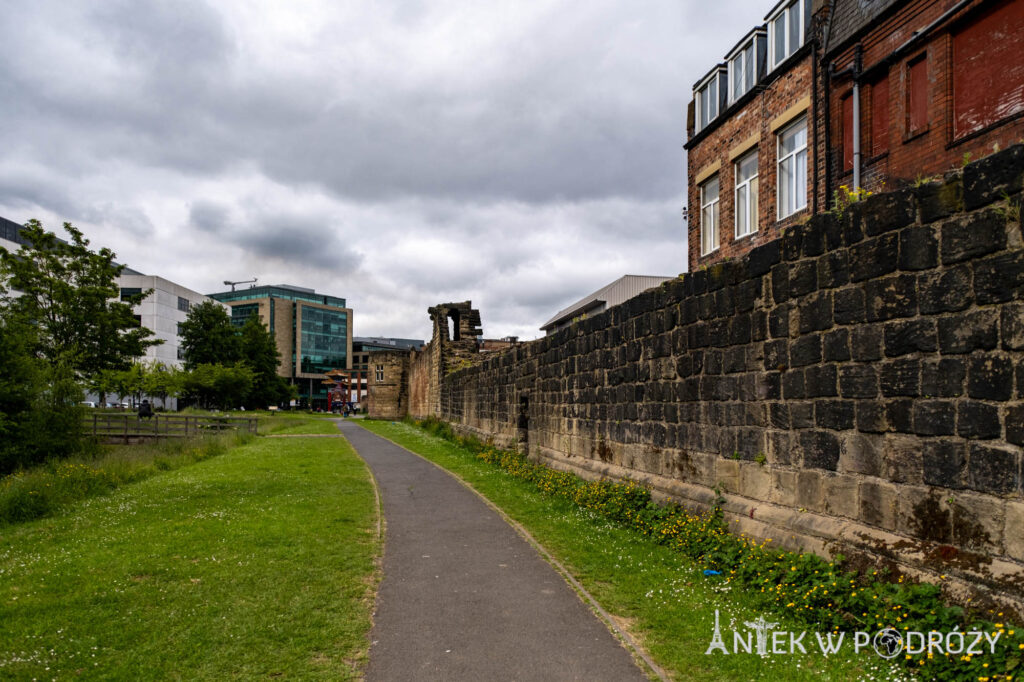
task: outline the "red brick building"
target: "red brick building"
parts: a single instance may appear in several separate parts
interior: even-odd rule
[[[740,256],[759,244],[778,237],[784,228],[830,206],[839,187],[875,189],[908,185],[960,165],[965,157],[977,159],[1024,139],[1024,0],[783,0],[695,85],[687,123],[689,235],[689,269]]]
[[[924,0],[876,2],[870,16],[859,3],[842,0],[835,3],[827,54],[830,73],[825,86],[831,112],[827,169],[829,186],[854,186],[854,164],[859,161],[860,185],[870,190],[906,185],[960,166],[965,158],[977,159],[1024,139],[1024,0]],[[854,146],[856,132],[860,146]]]
[[[688,118],[688,150],[689,261],[691,270],[722,259],[740,256],[755,246],[779,236],[781,229],[817,210],[823,192],[815,183],[818,110],[812,94],[816,73],[812,34],[812,3],[808,0],[783,0],[765,16],[765,23],[750,30],[724,59],[694,86],[694,98]]]

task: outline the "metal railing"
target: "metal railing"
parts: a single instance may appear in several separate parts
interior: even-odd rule
[[[123,440],[126,444],[132,439],[165,438],[183,438],[217,434],[228,430],[245,431],[253,434],[257,433],[258,419],[249,417],[164,415],[157,414],[149,418],[140,418],[135,413],[116,414],[96,412],[85,417],[85,427],[94,436],[101,439]]]

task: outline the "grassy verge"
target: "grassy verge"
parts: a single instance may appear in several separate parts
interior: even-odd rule
[[[169,439],[127,446],[99,446],[96,455],[50,462],[46,464],[0,478],[0,526],[41,518],[62,510],[83,499],[109,492],[124,484],[143,480],[159,472],[175,469],[222,454],[232,447],[252,440],[250,435],[232,433],[193,439]]]
[[[651,539],[567,500],[542,494],[536,487],[476,458],[465,448],[429,435],[411,425],[367,420],[361,425],[418,453],[459,475],[520,523],[575,575],[600,603],[636,636],[659,664],[676,679],[729,680],[781,679],[790,680],[831,679],[899,679],[903,674],[868,649],[856,656],[850,648],[835,656],[822,656],[813,638],[815,629],[791,620],[785,614],[766,611],[761,601],[742,589],[724,582],[720,576],[704,576],[706,567]],[[711,641],[716,609],[720,612],[721,627],[732,652],[731,633],[762,615],[780,625],[777,629],[799,632],[808,630],[807,654],[773,656],[705,654]]]
[[[258,427],[260,434],[269,435],[314,434],[337,434],[338,430],[331,418],[339,418],[333,415],[329,417],[319,416],[302,413],[283,413],[271,416],[267,412],[265,416],[261,414]]]
[[[343,439],[259,439],[214,459],[143,481],[82,503],[65,515],[5,528],[0,538],[0,678],[209,679],[284,677],[291,679],[347,679],[355,676],[366,659],[375,576],[374,562],[379,553],[374,493],[367,469]]]

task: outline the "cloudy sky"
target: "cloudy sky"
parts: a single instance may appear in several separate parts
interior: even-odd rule
[[[167,0],[36,0],[6,4],[0,33],[0,215],[20,223],[36,216],[52,229],[69,220],[132,267],[206,293],[224,289],[221,281],[258,278],[261,284],[291,283],[349,299],[357,334],[429,338],[426,308],[433,303],[471,299],[481,311],[486,336],[539,337],[538,327],[559,309],[624,274],[675,275],[685,270],[685,109],[692,85],[770,8],[771,2],[686,0],[374,0]]]

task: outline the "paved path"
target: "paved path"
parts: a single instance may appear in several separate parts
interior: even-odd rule
[[[493,510],[441,469],[353,423],[340,422],[342,432],[373,471],[380,486],[386,526],[383,577],[378,596],[367,677],[371,681],[414,680],[607,680],[622,681],[647,679],[624,648],[550,565]]]

